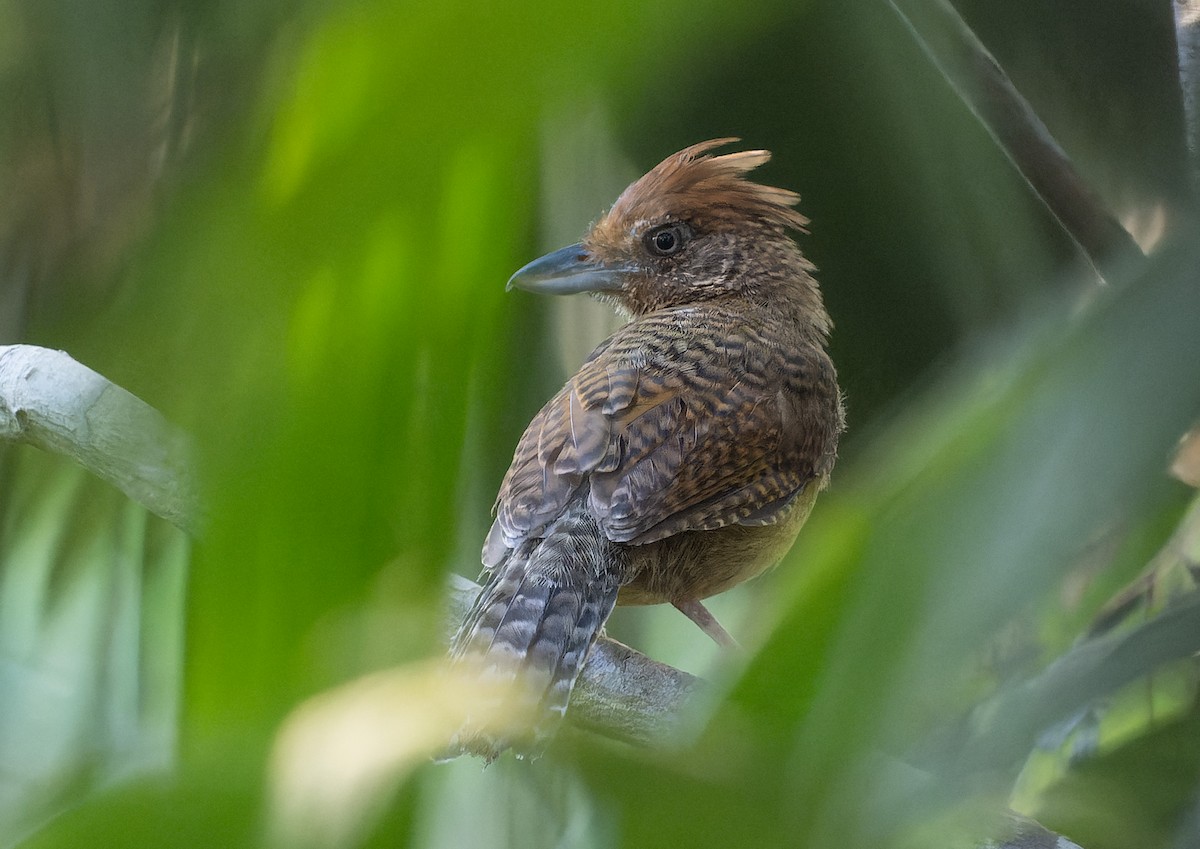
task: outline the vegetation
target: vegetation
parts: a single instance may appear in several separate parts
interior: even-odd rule
[[[1171,3],[960,3],[920,2],[694,3],[399,3],[382,0],[234,3],[0,1],[0,340],[59,348],[152,405],[192,438],[205,511],[194,539],[68,460],[16,444],[0,450],[0,844],[39,847],[283,846],[968,847],[1010,836],[1009,807],[1089,849],[1200,846],[1196,590],[1200,512],[1194,489],[1167,473],[1177,444],[1200,410],[1200,262],[1187,140],[1188,65],[1181,76]],[[685,144],[730,134],[775,152],[761,178],[800,191],[812,231],[801,244],[820,269],[850,421],[834,482],[782,567],[713,604],[747,652],[725,657],[674,610],[619,610],[609,635],[709,681],[677,737],[646,749],[575,729],[539,762],[428,762],[448,698],[431,661],[442,653],[447,571],[474,576],[492,498],[522,426],[612,321],[602,307],[504,292],[509,273],[543,250],[573,241],[633,176]],[[989,80],[972,33],[990,50],[1030,109],[1014,114]],[[1039,133],[1066,152],[1049,173],[1080,182],[1064,196],[1040,180]]]

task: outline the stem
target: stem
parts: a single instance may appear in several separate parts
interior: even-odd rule
[[[1130,234],[1083,179],[1026,99],[1019,93],[1001,67],[947,0],[888,0],[890,5],[969,109],[976,116],[1103,278],[1111,277],[1144,256]]]

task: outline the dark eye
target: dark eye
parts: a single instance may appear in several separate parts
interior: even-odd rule
[[[681,250],[685,242],[687,235],[685,228],[677,223],[654,228],[645,235],[645,242],[648,250],[655,255],[664,257],[674,255]]]

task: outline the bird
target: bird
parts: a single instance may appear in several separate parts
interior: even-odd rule
[[[832,473],[844,424],[843,395],[827,348],[832,325],[813,271],[791,234],[808,232],[796,192],[752,182],[747,174],[771,159],[767,150],[713,151],[740,139],[722,138],[694,144],[668,157],[630,185],[578,242],[530,262],[511,276],[507,288],[554,295],[587,293],[612,305],[628,321],[594,349],[559,392],[536,414],[520,439],[495,501],[495,518],[482,548],[483,587],[450,643],[450,661],[491,682],[510,685],[528,718],[516,731],[468,718],[450,743],[450,754],[473,753],[490,762],[508,748],[524,758],[540,756],[560,725],[584,662],[615,605],[672,604],[722,646],[735,643],[702,602],[776,565],[788,551]]]

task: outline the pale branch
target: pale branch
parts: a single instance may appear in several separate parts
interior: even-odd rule
[[[26,345],[0,346],[0,439],[21,442],[70,458],[151,511],[194,536],[199,530],[201,513],[191,459],[190,440],[155,409],[61,351]]]
[[[1017,90],[999,64],[947,0],[888,0],[890,5],[926,54],[1032,187],[1035,193],[1104,278],[1110,276],[1143,255],[1133,238],[1079,174],[1075,166],[1027,101]]]
[[[648,747],[658,747],[681,738],[685,730],[689,704],[695,701],[705,684],[700,679],[673,667],[655,661],[615,640],[602,636],[597,641],[588,657],[572,698],[568,718],[576,726],[622,741]],[[479,585],[460,576],[452,575],[448,618],[456,623],[464,617],[480,590]]]

